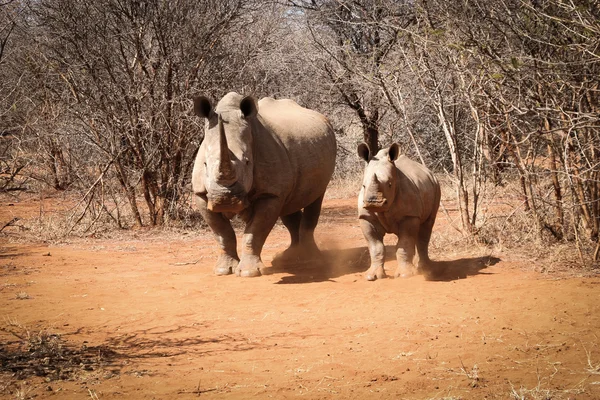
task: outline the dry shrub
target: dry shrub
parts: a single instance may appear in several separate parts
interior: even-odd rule
[[[442,203],[432,241],[432,247],[451,248],[472,246],[485,247],[499,253],[510,253],[512,257],[521,257],[536,261],[541,272],[560,272],[595,273],[598,269],[598,262],[592,261],[596,244],[581,234],[585,229],[576,222],[573,208],[563,207],[565,215],[565,224],[561,227],[556,216],[552,187],[548,177],[538,176],[539,186],[547,189],[535,198],[536,206],[535,210],[526,207],[518,177],[506,178],[503,185],[495,185],[488,182],[482,187],[477,211],[476,229],[472,236],[464,234],[461,229],[460,214],[457,207],[458,200],[450,178],[443,176],[439,177],[442,189]],[[572,204],[572,199],[566,195],[563,204]]]
[[[16,216],[14,221],[1,230],[0,235],[7,236],[12,240],[25,241],[59,242],[71,238],[113,238],[118,234],[137,229],[133,215],[124,196],[114,196],[108,201],[87,201],[80,193],[72,192],[53,192],[37,194],[23,193],[9,198],[5,195],[0,194],[2,202],[14,204],[11,214]],[[190,196],[178,203],[177,209],[169,210],[169,218],[158,229],[170,231],[177,231],[200,230],[207,227],[199,212],[192,204]]]
[[[22,226],[24,230],[20,236],[20,239],[28,241],[34,241],[53,242],[62,240],[69,236],[70,227],[68,224],[68,216],[63,212],[46,214],[31,218],[22,220]]]
[[[343,199],[357,197],[362,183],[362,172],[357,171],[353,174],[345,174],[341,176],[335,176],[330,183],[325,194],[325,199]]]
[[[48,329],[33,330],[13,320],[8,319],[0,330],[9,335],[9,340],[5,340],[0,347],[0,374],[9,376],[14,379],[21,380],[34,376],[45,377],[47,381],[58,380],[71,380],[89,373],[91,371],[97,371],[113,365],[118,354],[106,347],[89,347],[84,344],[77,348],[63,339],[60,334],[54,333]],[[109,373],[114,374],[114,370]]]

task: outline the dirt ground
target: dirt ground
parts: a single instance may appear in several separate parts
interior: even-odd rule
[[[600,277],[542,274],[539,267],[513,254],[492,254],[486,248],[456,249],[432,248],[431,257],[440,261],[448,273],[436,280],[426,280],[423,276],[367,282],[362,275],[369,263],[368,251],[356,220],[355,199],[326,200],[316,236],[324,255],[320,260],[286,260],[278,256],[290,243],[286,229],[277,225],[264,247],[265,274],[260,278],[217,277],[211,272],[218,250],[209,231],[178,235],[142,230],[110,239],[77,239],[64,244],[19,243],[4,233],[0,238],[0,362],[0,397],[10,399],[42,398],[85,399],[303,398],[308,399],[600,399]],[[28,204],[0,203],[0,226],[27,210]],[[389,237],[386,271],[394,276],[393,239]],[[434,238],[445,225],[442,217],[434,229]],[[52,347],[45,353],[34,345]]]

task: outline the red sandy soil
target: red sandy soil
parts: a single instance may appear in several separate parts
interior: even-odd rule
[[[23,341],[12,334],[17,328],[59,334],[63,347],[95,354],[93,365],[39,376],[6,364],[0,372],[0,398],[120,399],[156,399],[237,398],[316,399],[600,399],[600,277],[541,275],[540,267],[509,254],[490,254],[484,250],[431,249],[432,258],[442,261],[447,273],[436,280],[426,280],[423,276],[367,282],[362,275],[370,263],[365,242],[357,223],[354,199],[326,200],[316,236],[324,257],[311,260],[287,260],[275,257],[290,244],[286,229],[278,225],[269,236],[262,255],[267,268],[260,278],[217,277],[211,272],[218,253],[214,239],[208,231],[179,235],[148,231],[130,232],[118,239],[76,239],[64,244],[17,243],[8,235],[0,236],[0,351],[7,360]],[[40,206],[1,202],[0,227],[20,213]],[[386,271],[394,276],[393,239],[389,237]],[[54,363],[51,357],[33,363]]]

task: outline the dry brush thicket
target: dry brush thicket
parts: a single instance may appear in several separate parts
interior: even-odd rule
[[[356,143],[364,140],[373,148],[398,141],[405,152],[447,178],[459,216],[458,227],[464,236],[493,244],[503,234],[531,242],[568,244],[584,264],[595,264],[599,257],[599,154],[600,4],[591,0],[478,0],[456,1],[426,0],[406,1],[384,0],[283,0],[266,2],[251,0],[180,0],[164,1],[102,0],[91,3],[79,0],[0,0],[0,187],[3,191],[40,190],[48,187],[73,193],[77,197],[67,230],[83,232],[108,223],[121,227],[157,225],[192,217],[187,187],[194,155],[202,139],[202,122],[190,114],[192,96],[201,93],[216,99],[231,90],[258,96],[288,97],[328,115],[335,126],[339,144],[336,180],[348,180],[360,174],[361,165],[355,154]]]

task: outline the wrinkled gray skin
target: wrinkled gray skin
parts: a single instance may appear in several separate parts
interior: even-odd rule
[[[367,145],[363,143],[358,146],[358,155],[367,162],[358,201],[358,212],[361,229],[368,243],[371,260],[371,264],[365,276],[368,281],[385,278],[384,265],[385,250],[383,238],[386,233],[396,234],[398,238],[396,253],[398,264],[395,276],[404,278],[416,275],[417,269],[413,264],[415,245],[419,255],[419,268],[426,267],[429,262],[428,247],[440,200],[440,186],[433,174],[427,168],[405,156],[399,156],[399,146],[393,143],[389,148],[380,150],[375,156],[371,155]]]
[[[292,100],[261,99],[257,104],[251,96],[245,97],[233,92],[223,97],[214,108],[206,97],[194,98],[194,114],[206,118],[205,137],[197,154],[192,175],[192,188],[201,213],[216,236],[221,252],[214,270],[217,275],[235,274],[247,277],[259,276],[264,265],[261,259],[261,251],[268,235],[279,217],[291,234],[291,249],[301,249],[303,253],[318,250],[313,235],[319,217],[324,194],[334,169],[336,152],[336,141],[331,125],[323,115],[300,106]],[[245,223],[241,253],[238,258],[236,238],[230,219],[237,213]]]

